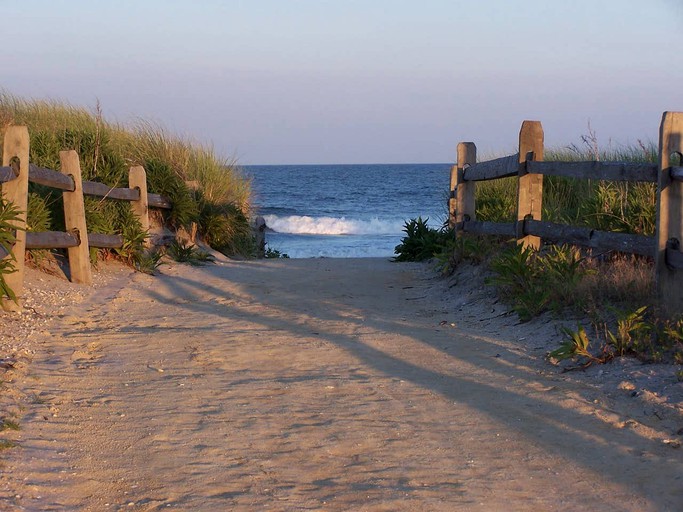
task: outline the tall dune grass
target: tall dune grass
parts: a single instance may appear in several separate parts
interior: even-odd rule
[[[611,182],[596,180],[582,180],[560,177],[548,176],[544,178],[543,203],[543,219],[556,222],[605,230],[646,235],[654,235],[655,226],[656,185],[652,183]],[[657,145],[639,143],[635,145],[600,150],[594,140],[585,138],[589,142],[582,146],[572,145],[562,148],[545,150],[545,161],[593,161],[644,162],[657,163]],[[476,184],[477,219],[502,222],[514,221],[516,215],[517,181],[515,177]]]
[[[197,223],[199,233],[207,239],[222,241],[216,248],[229,254],[247,255],[253,249],[248,219],[251,202],[251,183],[243,176],[235,161],[218,156],[210,146],[176,136],[160,126],[144,121],[126,125],[108,122],[102,117],[99,105],[92,111],[62,102],[50,100],[28,100],[0,91],[0,137],[9,125],[27,125],[31,138],[31,161],[38,165],[55,169],[59,169],[59,151],[73,149],[79,153],[84,179],[101,182],[111,186],[127,186],[127,172],[130,165],[144,165],[148,174],[149,191],[169,196],[173,203],[173,209],[165,214],[166,221],[175,227],[188,226],[193,222]],[[96,226],[100,232],[128,234],[134,238],[138,238],[128,211],[130,205],[112,202],[86,201],[86,214],[89,225]],[[41,229],[60,229],[60,195],[49,189],[31,184],[31,190],[40,200],[34,198],[33,204],[41,209],[48,208],[54,211],[48,226],[41,225]],[[219,217],[220,223],[213,217],[209,223],[203,214],[207,209]],[[187,185],[188,181],[197,182],[199,188],[193,193]]]

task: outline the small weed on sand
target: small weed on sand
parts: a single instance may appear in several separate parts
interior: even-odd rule
[[[0,432],[7,430],[12,430],[16,431],[20,430],[20,427],[18,423],[12,420],[8,419],[3,419],[5,420],[0,421]]]
[[[12,448],[16,446],[17,446],[15,442],[8,440],[1,440],[0,438],[0,451]]]
[[[179,262],[187,263],[193,266],[197,266],[215,261],[212,255],[200,249],[195,245],[184,241],[174,240],[169,246],[167,250],[167,254],[176,261]]]

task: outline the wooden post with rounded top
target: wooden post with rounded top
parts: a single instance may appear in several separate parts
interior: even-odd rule
[[[130,202],[134,213],[139,220],[143,231],[148,235],[150,226],[148,208],[148,197],[146,175],[145,169],[141,166],[134,166],[129,169],[129,188],[138,190],[140,194],[139,200]],[[145,247],[149,247],[151,242],[149,236],[147,236],[144,243]]]
[[[460,223],[476,219],[475,211],[476,207],[475,198],[475,181],[467,182],[464,178],[464,174],[467,167],[476,163],[476,145],[472,142],[460,142],[457,147],[457,163],[451,175],[451,186],[454,191],[454,206],[451,212],[452,216],[454,211],[454,222],[453,226],[457,227]]]
[[[518,242],[524,246],[539,249],[541,241],[538,236],[523,235],[523,223],[525,219],[542,220],[542,214],[543,174],[528,174],[521,165],[518,182],[518,208],[517,212],[518,232]],[[544,161],[544,134],[540,121],[523,121],[519,136],[519,163],[522,164],[529,160],[534,161]]]
[[[85,215],[84,200],[82,184],[81,170],[78,153],[72,149],[68,151],[60,151],[60,165],[62,173],[71,177],[74,183],[74,188],[73,192],[63,191],[65,225],[67,232],[74,234],[79,241],[79,246],[67,248],[68,254],[71,282],[92,285],[92,276],[90,260],[88,236]]]
[[[3,308],[9,311],[20,311],[22,302],[24,273],[25,264],[26,230],[26,217],[28,198],[29,159],[29,134],[26,126],[9,126],[5,133],[3,145],[3,166],[11,166],[18,174],[16,178],[2,184],[2,197],[13,204],[19,211],[18,218],[20,219],[12,224],[16,227],[16,241],[12,248],[12,253],[5,258],[15,258],[13,263],[15,271],[4,276],[6,284],[16,296],[16,303],[7,297],[0,297]]]
[[[683,241],[683,182],[671,179],[670,168],[674,165],[682,165],[682,163],[672,161],[676,156],[680,159],[683,152],[683,112],[664,112],[660,128],[659,153],[659,167],[657,216],[656,223],[657,238],[656,261],[656,274],[657,292],[665,314],[671,316],[683,314],[683,269],[677,270],[667,266],[666,250],[681,251]]]

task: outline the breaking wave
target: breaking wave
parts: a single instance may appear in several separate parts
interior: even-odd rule
[[[404,220],[382,220],[375,218],[368,220],[363,220],[329,217],[289,216],[265,215],[264,219],[268,228],[278,233],[309,235],[393,235],[401,233],[404,225]]]

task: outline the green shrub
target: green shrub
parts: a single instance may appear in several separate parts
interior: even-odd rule
[[[267,247],[265,252],[264,254],[264,258],[269,259],[288,259],[291,257],[286,253],[284,253],[278,250]]]
[[[397,255],[393,261],[423,261],[434,257],[443,252],[446,247],[450,244],[454,236],[452,230],[431,228],[427,225],[428,219],[423,219],[420,217],[405,222],[403,230],[406,234],[402,239],[400,244],[396,246],[394,251]]]

